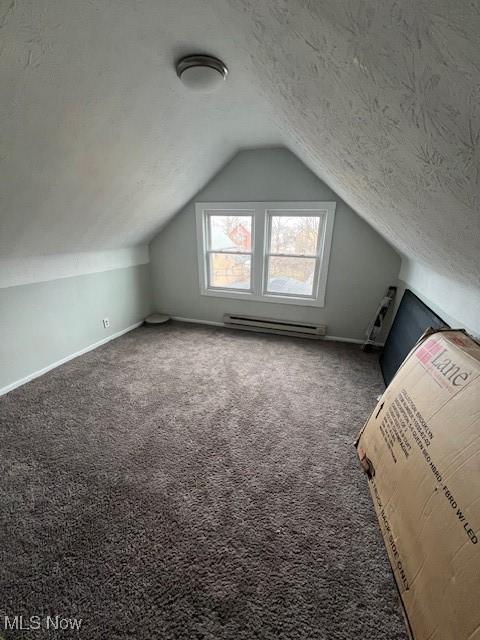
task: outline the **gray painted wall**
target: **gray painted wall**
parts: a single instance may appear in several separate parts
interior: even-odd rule
[[[364,332],[388,286],[397,282],[401,259],[391,246],[318,178],[294,155],[286,149],[258,149],[240,152],[163,230],[151,243],[150,250],[154,307],[159,311],[186,318],[220,322],[224,312],[242,313],[300,321],[325,322],[328,326],[328,334],[345,338],[363,339]],[[194,205],[195,201],[296,201],[335,200],[337,204],[326,296],[326,305],[321,309],[310,307],[261,302],[249,302],[201,296],[199,289]]]
[[[149,264],[132,267],[0,289],[0,389],[5,387],[142,320],[151,311],[151,294]],[[107,330],[103,328],[102,319],[109,317],[111,325]]]

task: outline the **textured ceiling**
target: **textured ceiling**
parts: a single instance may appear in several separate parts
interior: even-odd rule
[[[284,143],[405,255],[471,284],[479,284],[480,260],[480,5],[478,1],[436,0],[212,0],[19,1],[3,3],[0,17],[2,106],[0,254],[21,255],[119,247],[146,240],[198,190],[238,147]],[[195,49],[222,56],[232,72],[220,92],[202,97],[187,92],[175,77],[171,60]]]
[[[12,256],[75,252],[122,247],[145,241],[210,179],[240,146],[277,144],[281,140],[260,95],[251,86],[247,72],[233,60],[228,39],[220,30],[214,7],[206,2],[179,0],[111,0],[37,0],[0,2],[3,11],[0,17],[0,65],[1,109],[0,166],[1,175],[0,256]],[[203,96],[187,90],[175,76],[174,61],[181,55],[204,48],[226,57],[232,70],[228,82],[215,95]]]
[[[480,3],[454,0],[276,0],[218,0],[219,11],[223,5],[224,28],[233,30],[240,57],[250,57],[249,71],[262,88],[262,94],[274,108],[274,118],[293,150],[348,203],[406,256],[430,265],[434,269],[480,286]]]

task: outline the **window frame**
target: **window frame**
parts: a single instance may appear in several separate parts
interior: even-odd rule
[[[253,286],[253,265],[255,229],[254,231],[255,215],[255,210],[244,210],[230,209],[240,217],[251,217],[251,231],[252,239],[250,252],[246,251],[231,251],[215,249],[211,248],[211,216],[225,216],[227,210],[205,209],[203,213],[204,217],[204,242],[205,264],[205,277],[206,291],[212,292],[219,291],[228,291],[234,293],[242,292],[251,294],[254,293]],[[216,286],[211,284],[210,259],[210,254],[235,255],[246,255],[250,256],[250,288],[244,289],[230,287],[226,288]]]
[[[318,284],[320,268],[322,245],[325,232],[325,216],[319,215],[319,209],[307,209],[290,211],[285,209],[266,209],[266,229],[264,254],[263,283],[262,292],[269,296],[291,297],[312,300],[316,300],[318,293]],[[271,251],[272,227],[272,219],[275,217],[305,217],[308,213],[312,213],[310,217],[320,217],[318,228],[316,248],[314,254],[279,253]],[[268,287],[269,257],[275,257],[294,258],[315,259],[315,264],[311,295],[303,294],[297,294],[269,291]]]
[[[201,296],[207,296],[264,302],[319,307],[325,307],[325,296],[336,206],[334,201],[294,202],[195,202],[197,242],[197,250],[200,292]],[[304,216],[308,215],[321,217],[317,242],[317,252],[315,256],[295,254],[289,254],[285,257],[311,257],[316,259],[312,296],[298,294],[267,292],[268,260],[270,254],[271,220],[274,215]],[[209,287],[209,253],[212,253],[208,244],[208,216],[213,215],[252,215],[251,272],[251,289],[238,289]],[[249,252],[237,252],[245,255]]]

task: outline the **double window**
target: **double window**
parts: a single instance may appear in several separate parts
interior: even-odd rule
[[[202,295],[208,295],[317,306],[324,306],[327,273],[335,210],[335,202],[307,202],[303,203],[196,203],[200,287]]]

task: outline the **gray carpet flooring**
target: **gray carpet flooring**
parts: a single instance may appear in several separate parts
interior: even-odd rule
[[[0,615],[57,615],[82,619],[80,634],[42,630],[3,633],[6,638],[78,637],[95,639],[304,640],[406,640],[406,635],[395,588],[365,480],[358,466],[352,442],[383,388],[375,355],[361,352],[357,346],[268,336],[176,323],[161,328],[142,327],[0,398],[1,482],[1,577]]]

